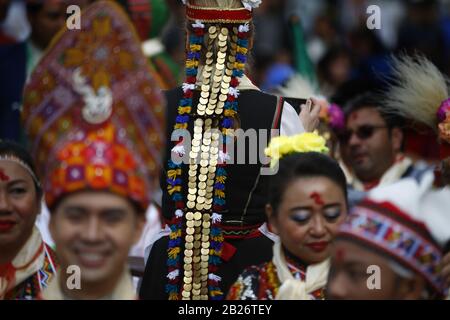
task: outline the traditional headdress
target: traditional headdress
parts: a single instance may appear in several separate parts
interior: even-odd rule
[[[420,183],[411,178],[405,179],[389,186],[377,188],[370,192],[368,196],[350,212],[348,218],[340,228],[337,238],[351,239],[362,243],[366,246],[386,256],[407,269],[413,271],[422,276],[437,293],[444,294],[443,282],[439,275],[439,266],[442,256],[442,248],[450,238],[450,231],[449,227],[450,217],[448,210],[450,206],[450,189],[436,190],[432,189],[434,178],[432,174],[426,174]]]
[[[189,36],[189,43],[186,64],[186,80],[182,87],[184,93],[179,105],[178,112],[174,129],[187,129],[192,116],[194,122],[194,134],[189,155],[189,190],[182,190],[182,164],[170,160],[167,174],[168,192],[175,203],[176,211],[170,225],[171,230],[168,252],[168,284],[165,289],[170,299],[220,299],[224,297],[219,286],[220,277],[216,275],[221,259],[223,236],[220,226],[221,216],[218,212],[224,211],[226,207],[225,196],[225,186],[227,178],[226,167],[227,154],[226,141],[233,138],[233,120],[238,110],[239,80],[244,74],[249,42],[250,23],[252,19],[252,8],[259,6],[260,0],[191,0],[185,2]],[[193,106],[193,92],[197,87],[198,83],[201,90],[201,97],[197,106]],[[176,142],[172,151],[181,155],[185,153],[181,140]],[[199,72],[199,61],[205,61],[203,69]],[[185,257],[181,262],[182,251]]]
[[[383,97],[387,110],[430,127],[438,133],[440,145],[440,157],[444,165],[450,166],[449,158],[450,156],[450,97],[449,93],[448,80],[438,69],[434,64],[422,56],[418,55],[412,57],[404,55],[399,57],[393,57],[393,82]]]
[[[65,194],[83,190],[107,190],[133,200],[143,211],[147,208],[152,186],[158,179],[160,164],[160,154],[164,140],[164,106],[162,98],[142,54],[139,41],[132,26],[122,9],[111,1],[98,1],[81,14],[81,30],[63,30],[56,38],[34,72],[24,92],[23,123],[31,142],[31,152],[43,177],[46,202],[50,208]]]

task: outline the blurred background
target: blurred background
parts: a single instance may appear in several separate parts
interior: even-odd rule
[[[310,81],[322,95],[339,104],[343,104],[354,95],[368,87],[380,86],[384,78],[389,75],[389,58],[392,53],[405,52],[422,52],[446,74],[450,75],[450,0],[264,0],[260,8],[256,10],[254,20],[256,31],[253,52],[248,74],[255,84],[265,91],[272,92],[298,72]],[[69,4],[76,4],[83,7],[94,1],[86,0],[0,0],[0,137],[21,141],[22,137],[19,122],[21,92],[27,79],[53,37],[65,24],[67,17],[66,9]],[[116,0],[127,10],[137,29],[150,64],[162,75],[163,87],[167,88],[174,87],[182,81],[184,54],[184,8],[180,0]],[[370,15],[366,9],[371,5],[377,5],[380,9],[381,29],[371,30],[366,26]]]

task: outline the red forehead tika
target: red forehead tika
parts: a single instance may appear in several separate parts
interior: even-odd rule
[[[311,192],[310,198],[314,200],[317,205],[322,205],[322,206],[324,205],[324,201],[322,199],[321,195],[317,192],[313,192],[312,194]]]
[[[0,181],[9,181],[10,179],[10,177],[9,176],[5,174],[4,169],[0,168]]]
[[[358,112],[355,112],[351,114],[350,118],[353,120],[357,120],[358,116]]]

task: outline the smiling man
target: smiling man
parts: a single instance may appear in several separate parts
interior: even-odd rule
[[[56,247],[56,254],[60,262],[61,272],[42,294],[43,299],[135,299],[136,295],[127,263],[129,250],[139,240],[145,221],[145,214],[160,165],[160,152],[163,146],[164,107],[153,78],[148,70],[145,58],[141,52],[139,40],[121,8],[111,1],[98,1],[83,12],[81,31],[67,31],[58,38],[36,68],[25,91],[23,118],[26,130],[31,139],[33,154],[44,179],[45,202],[51,212],[50,231]]]

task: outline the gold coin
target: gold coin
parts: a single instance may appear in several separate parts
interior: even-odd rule
[[[210,228],[210,222],[208,221],[204,221],[202,225],[203,225],[204,228]]]
[[[200,150],[200,146],[193,146],[191,150],[192,150],[192,151],[195,156],[192,158],[196,158],[198,153]]]
[[[192,257],[193,253],[193,251],[191,250],[185,250],[184,253],[185,256],[188,257]]]
[[[217,55],[218,59],[222,59],[226,57],[226,53],[220,52],[219,51]]]
[[[184,281],[185,284],[191,284],[192,282],[192,278],[188,277],[184,277],[183,281]]]
[[[219,40],[219,44],[221,42],[226,42],[228,40],[228,36],[221,33],[221,34],[218,35]]]
[[[192,257],[184,257],[184,263],[187,264],[191,264],[192,262]]]
[[[209,51],[206,53],[206,58],[208,59],[213,57],[213,52]]]
[[[213,87],[212,89],[212,93],[215,94],[216,94],[221,90],[219,88]]]
[[[203,204],[197,203],[199,204],[196,204],[195,208],[198,210],[203,210],[204,208],[204,204]]]
[[[196,195],[194,194],[188,194],[187,197],[188,201],[195,201],[196,199]]]
[[[208,145],[202,145],[201,150],[203,155],[203,153],[204,153],[208,154],[210,150],[210,146]],[[208,157],[206,157],[205,160],[208,160]]]
[[[182,294],[183,298],[189,298],[190,296],[190,292],[186,291],[183,291]]]
[[[225,68],[225,65],[223,64],[217,64],[216,67],[217,70],[222,70],[222,72]]]
[[[214,166],[209,166],[208,169],[209,173],[215,173],[216,171],[216,167]],[[214,148],[217,149],[218,151],[218,148]],[[202,189],[204,189],[203,187]]]
[[[209,73],[211,73],[213,69],[214,68],[210,65],[206,65],[204,68],[205,71]]]
[[[197,212],[194,213],[194,220],[200,220],[202,218],[202,214],[201,213],[197,211]]]
[[[193,141],[192,139],[192,146],[196,147],[200,146],[200,140],[198,140],[194,139]]]
[[[194,283],[193,288],[193,289],[198,290],[199,290],[200,293],[200,288],[203,286],[199,283]]]
[[[194,256],[193,259],[194,264],[195,263],[199,263],[201,259],[199,256]]]
[[[229,91],[229,87],[224,87],[224,85],[222,85],[221,94],[226,95],[228,95]],[[222,100],[221,102],[223,102]]]
[[[185,270],[184,275],[186,277],[192,277],[193,276],[193,272],[191,271]]]
[[[195,189],[197,188],[189,188],[188,191],[190,195],[195,195],[197,190]],[[193,201],[196,199],[190,200],[188,197],[188,200]]]
[[[201,90],[204,92],[209,92],[210,90],[210,86],[208,85],[203,84],[201,87]]]
[[[205,111],[203,110],[197,110],[197,114],[200,116],[204,116],[205,115]]]
[[[192,250],[193,248],[193,243],[191,242],[186,242],[185,244],[185,248],[188,250]]]
[[[222,65],[226,64],[225,63],[225,58],[218,58],[217,60],[217,64]]]
[[[204,98],[200,98],[200,100],[199,100],[201,104],[207,105],[208,103],[208,99]]]
[[[203,144],[209,146],[210,145],[212,140],[210,139],[203,139]]]
[[[208,172],[208,168],[202,167],[200,169],[200,173],[203,174],[207,174]]]
[[[207,249],[209,249],[210,245],[210,243],[208,242],[202,242],[202,248]]]
[[[206,192],[206,182],[199,182],[198,187],[199,190],[205,190]]]
[[[201,276],[201,281],[203,282],[207,282],[208,278],[208,276],[204,275]]]
[[[186,231],[187,234],[190,235],[194,234],[194,228],[190,227],[192,228],[187,228]]]
[[[200,233],[196,233],[194,236],[195,241],[200,240],[202,236]]]
[[[197,133],[194,132],[194,139],[199,140],[203,139],[202,138],[202,130],[201,130]]]
[[[187,206],[189,209],[193,209],[195,206],[195,202],[191,201],[189,201],[187,202]]]
[[[194,216],[194,213],[190,212],[186,213],[186,219],[189,220],[193,220]]]
[[[212,192],[208,193],[207,193],[205,197],[208,198],[205,201],[205,209],[206,207],[206,206],[210,206],[211,205],[213,201],[212,196]]]
[[[228,36],[229,32],[230,31],[226,28],[224,27],[222,28],[221,29],[221,34],[226,35],[224,36]]]
[[[202,91],[201,93],[201,97],[207,99],[209,96],[209,91]]]
[[[192,271],[192,264],[184,264],[184,270],[191,271]]]
[[[219,101],[225,102],[227,100],[227,96],[225,94],[221,94],[219,97]]]
[[[199,125],[195,124],[194,131],[194,133],[201,134],[202,132],[202,127],[203,123]]]
[[[201,119],[200,118],[196,119],[194,123],[196,127],[201,127],[204,123],[205,122]]]
[[[207,269],[208,267],[208,262],[206,261],[202,261],[201,264],[201,268],[203,269]]]
[[[208,164],[208,160],[202,160],[201,159],[200,164],[202,167],[207,167],[209,163]]]
[[[186,235],[185,237],[185,241],[188,243],[192,243],[194,240],[194,239],[193,235]]]
[[[209,79],[211,76],[211,72],[207,72],[209,71],[204,70],[202,74],[203,78],[205,79]]]
[[[206,182],[208,187],[209,186],[213,186],[214,185],[214,181],[212,180],[208,180]]]
[[[194,269],[196,273],[196,275],[199,271],[201,266],[199,266],[201,265],[197,263],[195,264],[194,265]]]
[[[194,221],[192,220],[188,221],[187,220],[186,225],[187,227],[192,228],[194,227]]]
[[[202,173],[199,177],[199,180],[203,182],[207,180],[207,176],[203,174]],[[190,200],[189,197],[188,199]]]
[[[206,210],[210,210],[212,206],[213,205],[205,203],[204,205],[204,209]]]
[[[209,255],[209,249],[203,248],[201,250],[201,254],[204,255]]]
[[[183,291],[190,292],[192,289],[192,285],[190,284],[184,284],[183,289],[185,290]]]
[[[206,152],[202,152],[201,155],[201,159],[204,160],[208,160],[209,158],[209,154]],[[208,150],[209,152],[209,149]]]
[[[206,194],[206,190],[200,190],[202,189],[198,190],[198,195],[204,197]]]
[[[202,233],[205,235],[209,235],[210,231],[210,229],[208,228],[203,228]]]
[[[233,71],[229,68],[225,70],[225,72],[226,76],[227,76],[231,77],[233,73]]]
[[[204,221],[210,221],[211,217],[210,214],[205,214],[202,216],[203,220]]]
[[[194,221],[194,223],[195,227],[199,227],[203,224],[202,223],[199,219],[199,221]]]
[[[192,293],[195,297],[195,298],[200,300],[200,291],[201,293],[200,289],[194,289],[193,288]]]
[[[201,241],[204,242],[208,242],[209,240],[209,235],[207,235],[203,234],[202,236],[201,234]]]
[[[193,243],[193,247],[196,249],[200,249],[201,245],[201,242],[200,241],[196,241]]]
[[[210,116],[211,115],[214,113],[214,110],[210,109],[206,109],[205,113]]]
[[[226,42],[225,41],[225,45],[221,46],[219,49],[220,52],[226,52],[227,50]],[[219,44],[220,46],[220,43]]]
[[[200,272],[202,276],[204,275],[208,275],[208,269],[206,268],[202,268]]]
[[[221,80],[221,76],[214,76],[214,81],[218,83],[221,82],[222,78]]]
[[[217,160],[211,160],[210,163],[210,165],[215,166],[217,166]]]
[[[201,196],[197,197],[197,203],[199,204],[203,204],[205,202],[205,198]]]
[[[217,32],[217,27],[215,26],[210,26],[208,30],[209,33],[212,34]]]
[[[208,179],[214,179],[215,177],[215,173],[208,173]]]

